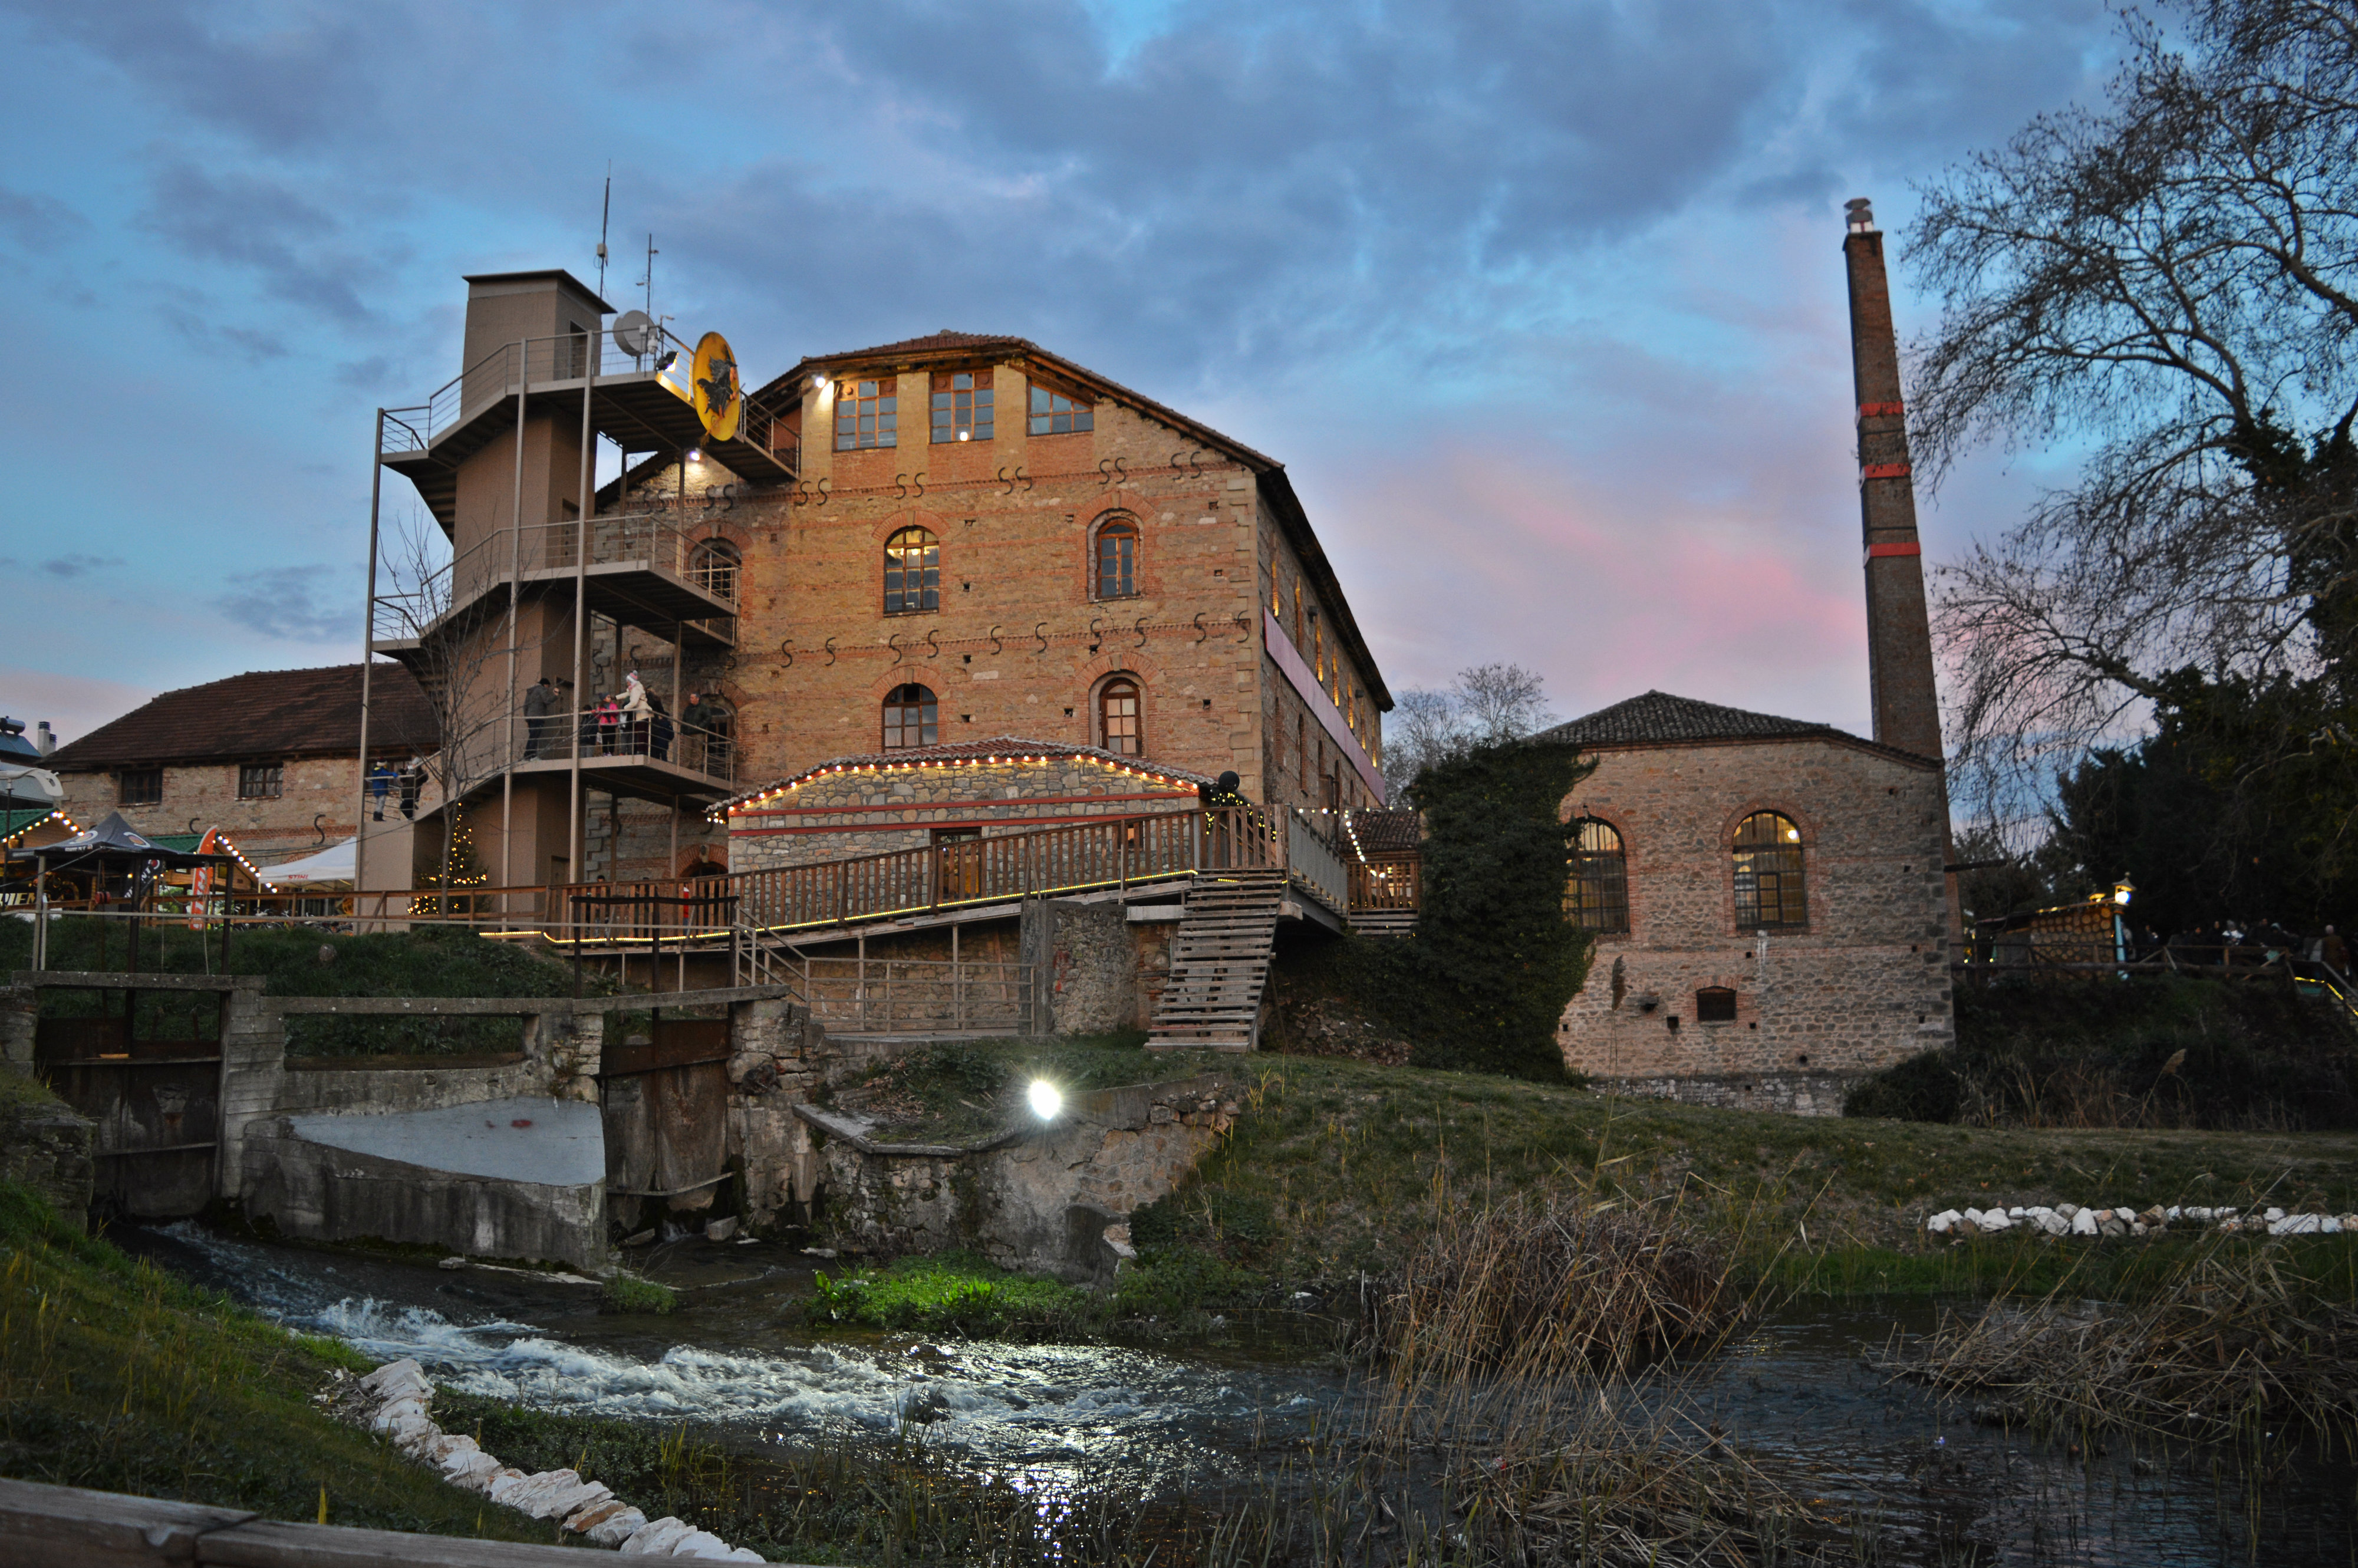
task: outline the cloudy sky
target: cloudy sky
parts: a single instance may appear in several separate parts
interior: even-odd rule
[[[949,329],[1026,335],[1285,460],[1393,688],[1442,683],[1463,665],[1511,658],[1537,668],[1567,717],[1650,687],[1864,729],[1867,708],[1843,270],[1842,200],[1869,194],[1887,230],[1905,228],[1917,183],[2044,110],[2094,97],[2115,55],[2109,17],[2084,0],[1130,0],[648,5],[0,0],[6,160],[0,162],[0,301],[17,372],[0,381],[0,567],[10,589],[0,709],[78,735],[157,691],[240,671],[357,657],[373,409],[418,400],[456,369],[464,272],[563,265],[593,279],[601,181],[613,169],[611,297],[636,304],[645,233],[654,232],[656,305],[687,334],[724,330],[756,382],[812,353]],[[2003,527],[2051,472],[1992,457],[1961,471],[1924,510],[1932,560]],[[1903,336],[1931,324],[1903,270],[1898,280]]]

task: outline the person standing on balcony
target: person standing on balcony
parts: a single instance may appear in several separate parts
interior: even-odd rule
[[[522,709],[526,721],[527,734],[524,758],[531,761],[540,756],[547,739],[550,715],[556,703],[557,690],[549,676],[544,675],[536,683],[526,689],[523,699]]]
[[[2326,925],[2320,945],[2320,954],[2323,962],[2346,978],[2349,972],[2349,952],[2345,942],[2332,925]]]
[[[622,718],[628,724],[629,751],[633,754],[645,754],[648,749],[650,711],[648,695],[636,671],[628,672],[621,707]]]
[[[386,801],[397,774],[389,762],[380,759],[372,768],[368,775],[369,790],[373,801],[373,821],[384,822]]]
[[[622,707],[611,694],[602,697],[597,706],[595,717],[600,754],[611,755],[614,753],[616,734],[621,723]]]
[[[652,713],[648,722],[649,751],[654,760],[665,761],[676,733],[675,723],[658,697],[649,692],[645,697]]]

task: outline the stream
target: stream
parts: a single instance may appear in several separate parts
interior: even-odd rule
[[[1027,1474],[1041,1487],[1115,1478],[1152,1493],[1251,1478],[1278,1453],[1352,1420],[1360,1397],[1321,1319],[1297,1313],[1238,1314],[1220,1341],[1177,1349],[923,1340],[920,1336],[809,1332],[794,1311],[810,1285],[809,1260],[779,1246],[672,1242],[638,1260],[646,1273],[681,1291],[680,1311],[665,1317],[600,1313],[597,1291],[480,1267],[453,1271],[357,1255],[229,1239],[186,1222],[157,1229],[116,1228],[118,1245],[243,1302],[287,1327],[340,1337],[373,1357],[415,1357],[440,1386],[551,1410],[665,1423],[695,1421],[761,1444],[817,1442],[848,1423],[881,1435],[922,1423],[929,1447],[956,1451],[979,1468]],[[1879,1561],[1907,1563],[2318,1565],[2358,1562],[2358,1469],[2292,1457],[2261,1480],[2216,1465],[2207,1450],[2165,1452],[2116,1439],[2082,1454],[1973,1421],[1969,1409],[1871,1368],[1866,1354],[1933,1325],[1936,1304],[1913,1300],[1811,1302],[1758,1321],[1719,1355],[1676,1374],[1688,1416],[1854,1517],[1871,1520]],[[1621,1390],[1639,1405],[1672,1397],[1667,1371]]]

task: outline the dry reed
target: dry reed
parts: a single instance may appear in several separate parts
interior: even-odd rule
[[[1369,1346],[1411,1377],[1465,1375],[1485,1368],[1529,1374],[1617,1362],[1719,1336],[1736,1322],[1741,1303],[1718,1246],[1647,1211],[1603,1206],[1577,1194],[1516,1199],[1474,1212],[1437,1229],[1390,1275],[1368,1281],[1363,1299],[1363,1332]]]
[[[2079,1300],[2070,1281],[2030,1306],[1992,1304],[1975,1316],[1946,1313],[1930,1339],[1887,1364],[1940,1388],[1996,1395],[2002,1413],[2043,1430],[2135,1429],[2212,1441],[2305,1438],[2358,1452],[2358,1307],[2318,1300],[2304,1282],[2287,1277],[2281,1246],[2222,1238],[2190,1257],[2172,1281],[2147,1303],[2125,1307]]]

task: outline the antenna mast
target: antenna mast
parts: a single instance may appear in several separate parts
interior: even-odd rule
[[[660,320],[653,312],[652,293],[653,262],[659,252],[653,243],[653,236],[651,232],[647,236],[645,276],[642,278],[642,285],[645,291],[645,309],[651,319]]]
[[[607,242],[611,211],[611,165],[610,159],[609,168],[605,180],[601,213],[600,235],[596,253],[599,267],[599,295],[602,298],[605,289],[605,281],[608,260],[608,248]]]

